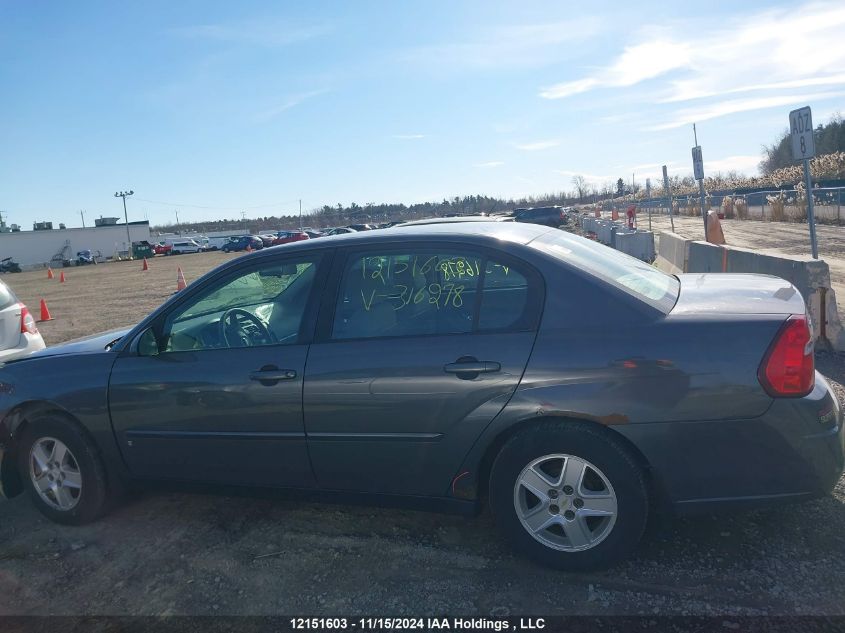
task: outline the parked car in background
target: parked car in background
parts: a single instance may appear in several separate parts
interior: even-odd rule
[[[309,238],[312,239],[325,236],[325,234],[323,231],[314,229],[304,229],[303,232],[308,235]]]
[[[363,231],[373,230],[373,226],[369,224],[350,224],[347,228],[353,229],[358,232]]]
[[[512,213],[514,220],[518,222],[537,224],[558,228],[563,225],[567,224],[568,220],[564,208],[560,206],[548,206],[546,207],[524,208],[515,209]]]
[[[189,240],[174,241],[172,244],[172,249],[171,254],[176,255],[191,253],[198,253],[203,250],[201,245],[193,239],[187,239]]]
[[[170,255],[172,251],[172,245],[164,242],[159,242],[153,245],[154,255]]]
[[[273,245],[277,235],[269,234],[267,235],[259,235],[257,236],[262,242],[263,247],[268,247]]]
[[[0,280],[0,362],[7,362],[27,355],[34,351],[40,350],[46,347],[44,340],[38,330],[36,322],[26,305],[20,302],[10,287]]]
[[[393,225],[396,227],[400,227],[420,225],[443,224],[463,223],[486,222],[513,222],[514,218],[510,216],[494,216],[490,217],[486,216],[454,216],[449,216],[423,219],[410,221]]]
[[[233,240],[239,239],[242,236],[225,236],[221,237],[208,237],[207,249],[212,251],[221,250],[224,245]]]
[[[345,499],[360,493],[407,497],[416,503],[472,512],[486,502],[502,535],[520,552],[542,564],[572,571],[613,565],[635,549],[655,508],[704,513],[768,503],[798,513],[800,501],[830,494],[845,466],[845,435],[841,406],[829,383],[815,369],[810,319],[800,292],[783,278],[749,274],[667,274],[610,248],[569,233],[532,224],[453,221],[305,241],[232,259],[175,295],[135,327],[61,345],[0,367],[1,488],[9,497],[26,490],[42,514],[59,523],[79,524],[96,519],[109,507],[117,482],[186,481],[213,486],[256,486],[318,490]],[[10,335],[27,324],[13,317]]]
[[[303,231],[279,231],[272,243],[274,246],[303,240],[310,239],[309,235]]]
[[[20,265],[11,257],[7,257],[0,260],[0,273],[20,273],[21,271]]]
[[[223,245],[221,249],[225,252],[235,252],[244,251],[248,249],[255,250],[261,250],[264,246],[263,241],[256,236],[246,235],[232,240]]]
[[[76,257],[76,266],[95,264],[97,263],[91,250],[86,249],[81,251],[77,252]]]
[[[325,235],[329,236],[334,235],[340,235],[345,234],[356,233],[356,230],[350,227],[333,227],[325,230]]]
[[[154,247],[149,241],[145,240],[132,242],[132,257],[136,259],[152,258],[155,254]]]

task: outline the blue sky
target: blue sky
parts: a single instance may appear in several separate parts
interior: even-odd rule
[[[732,169],[754,174],[763,144],[772,142],[786,127],[790,108],[812,104],[816,124],[845,109],[845,7],[844,3],[666,2],[440,2],[433,0],[322,2],[32,2],[0,0],[0,208],[9,221],[29,228],[35,219],[80,225],[79,209],[85,210],[87,224],[100,215],[123,215],[115,190],[134,189],[129,218],[172,223],[177,208],[181,221],[295,212],[300,197],[306,210],[326,204],[432,200],[477,193],[514,197],[572,189],[572,176],[579,173],[598,185],[621,178],[656,178],[663,163],[674,173],[690,173],[691,121],[697,121],[707,173]]]

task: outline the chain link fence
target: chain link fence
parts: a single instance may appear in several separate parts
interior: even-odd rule
[[[719,193],[707,193],[705,200],[705,208],[718,210],[725,218],[771,221],[807,222],[807,209],[806,198],[802,189],[789,189],[767,190],[744,193],[723,192]],[[814,211],[817,224],[842,225],[845,221],[843,214],[843,203],[845,203],[845,187],[817,187],[813,189]],[[634,202],[606,201],[600,204],[603,210],[608,211],[616,207],[621,213],[632,204],[637,207],[638,215],[650,211],[655,215],[665,215],[670,205],[668,197],[659,197]],[[672,205],[675,215],[692,216],[701,216],[700,199],[697,195],[672,196]]]

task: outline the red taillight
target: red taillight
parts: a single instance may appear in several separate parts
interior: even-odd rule
[[[21,317],[20,332],[23,333],[37,334],[38,330],[34,318],[29,312],[27,307],[23,304],[19,304],[21,311]]]
[[[766,354],[758,371],[758,380],[770,396],[777,397],[799,397],[807,395],[813,388],[815,372],[814,365],[814,346],[809,322],[805,315],[792,315],[781,328]]]

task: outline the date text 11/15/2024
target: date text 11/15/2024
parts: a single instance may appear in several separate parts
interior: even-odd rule
[[[394,630],[398,631],[413,630],[499,631],[520,630],[543,630],[546,624],[544,618],[519,618],[515,621],[497,618],[455,618],[435,617],[422,618],[404,617],[399,618],[381,617],[361,617],[357,618],[329,617],[296,617],[289,620],[292,630],[374,630],[379,631]]]

